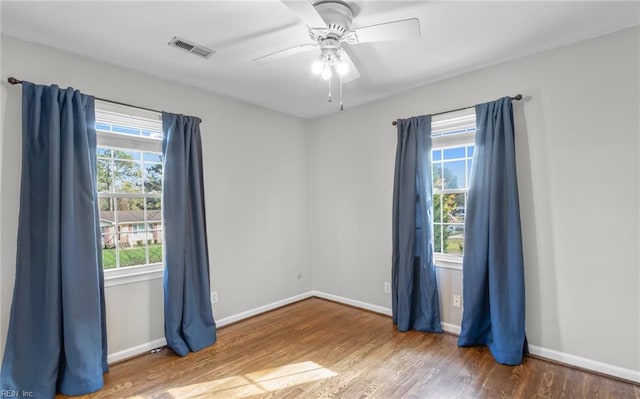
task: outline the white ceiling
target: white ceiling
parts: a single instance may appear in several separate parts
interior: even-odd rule
[[[172,2],[99,2],[91,1],[57,2],[1,1],[1,29],[4,34],[102,60],[300,117],[311,118],[339,111],[337,102],[327,103],[327,82],[311,74],[310,65],[319,54],[317,49],[265,64],[252,63],[252,59],[276,50],[308,42],[307,28],[290,9],[278,0],[248,1],[230,1]],[[363,1],[348,2],[356,12],[352,28],[394,20],[420,18],[422,35],[418,40],[345,45],[361,74],[360,78],[344,85],[345,109],[448,77],[640,24],[640,2],[586,1],[439,2],[415,1]],[[217,52],[207,60],[166,45],[174,35],[213,49]]]

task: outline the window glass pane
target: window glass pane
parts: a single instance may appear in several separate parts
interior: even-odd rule
[[[454,198],[455,194],[443,194],[441,201],[442,201],[441,205],[442,219],[441,221],[446,223],[451,221],[451,211],[455,206],[454,202]]]
[[[154,204],[153,200],[156,198],[147,198],[147,220],[150,226],[149,230],[162,229],[161,218],[162,217],[159,202],[159,200],[157,204],[157,209],[150,209],[150,204]]]
[[[432,173],[433,183],[433,189],[436,190],[441,190],[443,187],[442,168],[442,164],[440,163],[433,163],[432,167],[433,167]]]
[[[157,162],[162,162],[162,155],[158,153],[144,152],[143,155],[143,159],[144,161]]]
[[[131,233],[130,235],[131,247],[134,248],[146,247],[147,243],[147,234],[145,230],[138,230],[137,228],[133,228]]]
[[[149,231],[147,237],[148,241],[149,253],[149,263],[162,263],[162,252],[163,250],[161,237],[162,233],[161,231]]]
[[[465,165],[464,159],[459,161],[454,161],[444,162],[443,177],[444,175],[444,188],[449,189],[466,188]]]
[[[443,224],[442,228],[444,253],[462,255],[463,251],[464,237],[464,225]]]
[[[141,152],[134,151],[120,150],[113,149],[114,158],[124,160],[141,160],[142,156]]]
[[[151,163],[145,162],[144,165],[145,170],[144,191],[148,193],[161,193],[162,189],[162,163]]]
[[[146,249],[143,245],[138,247],[122,248],[118,251],[119,263],[120,267],[143,265],[147,264],[146,259]]]
[[[433,206],[434,212],[433,210],[434,223],[437,223],[442,221],[442,195],[440,194],[434,194],[433,197]]]
[[[473,146],[468,146],[467,149],[467,155],[468,157],[472,157],[474,153],[474,146],[472,145]]]
[[[442,151],[440,150],[433,150],[432,153],[432,160],[434,161],[438,161],[442,159]]]
[[[458,223],[464,223],[465,211],[465,193],[459,193],[457,194],[449,194],[443,195],[443,222]]]
[[[104,234],[110,234],[115,233],[115,213],[111,211],[106,211],[100,210],[99,215],[100,219],[101,231]]]
[[[434,224],[434,251],[440,253],[442,253],[442,240],[441,242],[442,236],[442,226],[439,224]]]
[[[110,249],[115,248],[115,234],[113,234],[113,227],[110,229],[105,229],[105,234],[102,234],[102,248],[105,249]]]
[[[444,158],[445,160],[454,159],[464,158],[465,156],[465,147],[456,147],[458,148],[453,148],[445,149],[444,152]]]
[[[160,211],[161,209],[161,199],[159,198],[148,198],[147,201],[147,210],[150,212],[155,210]],[[157,212],[158,215],[160,215],[160,212]],[[158,221],[160,220],[159,218]]]
[[[103,218],[102,213],[102,212],[107,211],[114,211],[115,209],[115,199],[111,198],[99,198],[99,210],[101,215],[101,219]]]
[[[108,192],[112,191],[113,183],[113,176],[111,170],[111,161],[107,160],[99,159],[97,161],[97,188],[98,192]]]
[[[144,198],[117,198],[118,220],[119,223],[142,223],[144,220]]]
[[[468,180],[468,184],[467,188],[469,186],[471,181],[472,163],[473,162],[472,159],[468,159],[467,162],[467,172]]]
[[[142,169],[139,162],[120,160],[114,160],[114,181],[115,191],[121,193],[137,193],[142,192]]]
[[[112,150],[109,148],[102,147],[98,147],[97,150],[97,157],[103,157],[110,158],[112,154]]]
[[[116,268],[116,245],[115,234],[102,234],[102,252],[103,268],[107,269]]]
[[[153,224],[153,228],[149,229],[148,232],[150,236],[149,239],[151,239],[153,244],[159,244],[162,242],[163,232],[160,224]]]
[[[146,264],[146,231],[144,231],[144,198],[117,198],[118,211],[117,215],[118,221],[118,254],[119,266],[123,267]],[[140,232],[139,226],[143,227]]]

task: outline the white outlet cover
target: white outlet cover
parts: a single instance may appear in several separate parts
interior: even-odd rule
[[[391,286],[389,282],[385,282],[383,288],[385,293],[391,293]]]

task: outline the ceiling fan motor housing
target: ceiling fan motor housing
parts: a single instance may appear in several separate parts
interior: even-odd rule
[[[335,39],[339,41],[349,32],[353,17],[353,13],[349,6],[345,3],[340,1],[323,1],[314,6],[318,13],[326,23],[327,27],[325,28],[312,28],[310,31],[310,35],[313,40],[317,42],[321,42],[328,38]]]

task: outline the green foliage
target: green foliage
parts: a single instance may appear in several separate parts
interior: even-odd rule
[[[141,248],[119,249],[120,261],[120,266],[125,267],[129,266],[142,265],[146,264],[146,254],[144,246]],[[103,269],[109,269],[116,267],[116,249],[102,249],[103,261]],[[158,263],[162,261],[162,245],[149,246],[149,263]]]

